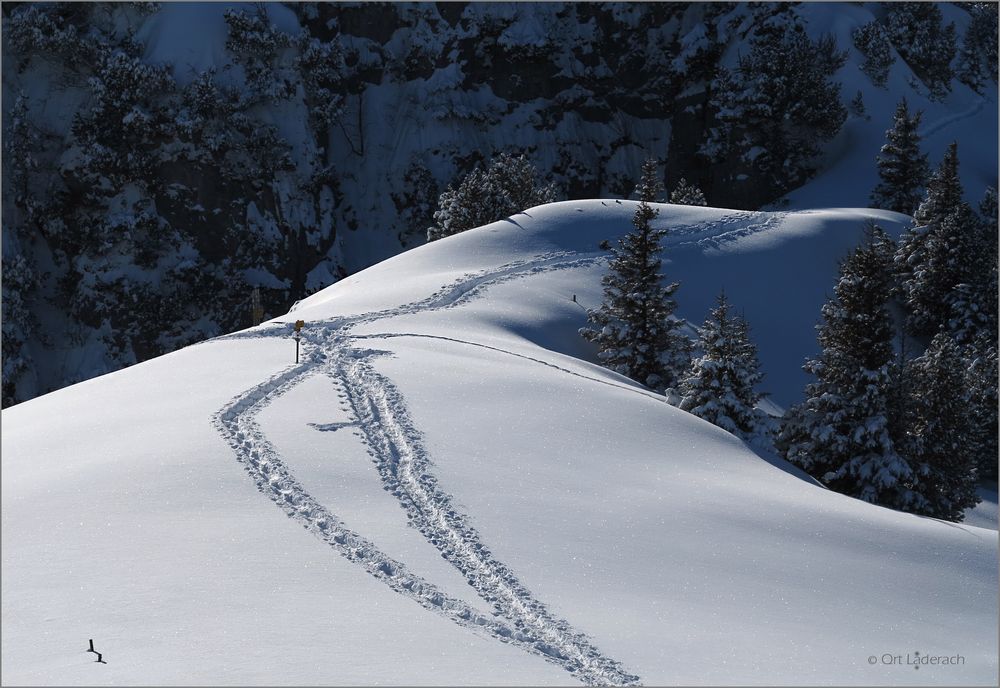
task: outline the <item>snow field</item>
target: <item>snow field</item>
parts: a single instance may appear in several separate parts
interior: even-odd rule
[[[406,253],[308,298],[288,316],[5,410],[3,444],[3,681],[78,684],[96,682],[84,641],[91,636],[109,663],[99,682],[215,683],[602,684],[996,684],[996,532],[877,508],[819,488],[773,457],[764,461],[737,439],[591,362],[594,354],[575,332],[600,296],[601,241],[627,231],[634,203],[590,201],[554,204]],[[837,260],[859,237],[866,217],[898,229],[902,216],[877,211],[843,210],[772,214],[662,205],[660,221],[673,228],[665,271],[683,284],[678,296],[684,318],[699,323],[721,285],[748,314],[777,403],[796,394],[794,370],[816,345],[810,321],[831,286]],[[868,664],[868,656],[913,652],[964,655],[966,664],[920,669]],[[289,322],[305,319],[301,364],[294,365]]]

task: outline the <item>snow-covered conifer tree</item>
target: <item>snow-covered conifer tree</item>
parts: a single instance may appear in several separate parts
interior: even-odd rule
[[[13,191],[13,203],[18,209],[27,213],[33,201],[31,191],[31,176],[39,167],[39,152],[41,148],[41,136],[32,124],[27,97],[23,92],[17,95],[11,108],[4,118],[5,129],[3,138],[4,174]]]
[[[988,186],[980,203],[979,210],[987,229],[987,234],[996,240],[998,230],[998,203],[997,190],[992,186]]]
[[[968,362],[966,373],[966,384],[970,405],[970,422],[974,449],[980,479],[997,480],[998,466],[997,460],[1000,450],[998,446],[998,355],[995,334],[982,332],[977,339],[963,349],[963,354]]]
[[[172,125],[162,101],[164,96],[172,91],[174,84],[167,67],[148,65],[140,59],[121,50],[104,49],[98,59],[95,75],[89,80],[93,98],[91,109],[77,113],[71,130],[83,154],[75,173],[84,183],[107,192],[107,184],[117,189],[129,182],[144,182],[153,178],[157,147]]]
[[[598,345],[600,359],[605,366],[658,391],[674,386],[689,362],[690,341],[678,331],[682,323],[672,315],[677,306],[673,296],[680,283],[663,284],[661,273],[661,241],[666,231],[652,226],[659,211],[649,205],[663,194],[655,160],[647,160],[642,169],[642,178],[638,189],[640,202],[633,219],[633,229],[620,240],[613,250],[608,272],[603,279],[604,300],[600,307],[587,313],[593,327],[580,329],[581,335]]]
[[[855,45],[865,58],[860,68],[871,80],[874,85],[880,87],[885,87],[890,67],[894,61],[891,44],[884,28],[876,20],[857,28],[853,33],[852,37]]]
[[[276,28],[269,19],[265,3],[259,3],[253,12],[240,9],[227,9],[224,14],[228,29],[226,48],[243,67],[247,84],[258,98],[279,99],[291,97],[295,91],[294,81],[286,71],[276,69],[276,61],[283,50],[291,45],[291,38]]]
[[[538,182],[536,169],[524,155],[515,156],[508,153],[502,153],[493,159],[487,168],[478,167],[466,176],[457,187],[450,186],[439,196],[438,209],[433,216],[435,224],[427,230],[428,242],[499,220],[534,206],[556,201],[556,190],[553,184],[543,185]]]
[[[957,145],[953,143],[949,147],[939,167],[927,184],[927,195],[914,214],[914,226],[907,230],[901,238],[895,262],[908,314],[907,325],[912,333],[931,336],[943,328],[950,328],[956,312],[955,299],[966,301],[971,292],[966,288],[958,289],[961,284],[973,285],[979,283],[977,276],[980,259],[976,254],[981,247],[982,224],[970,207],[962,199],[963,193],[958,174]]]
[[[942,100],[951,90],[951,81],[954,75],[951,64],[956,52],[956,30],[953,22],[944,27],[941,10],[937,3],[927,2],[902,2],[888,4],[887,29],[892,42],[898,52],[928,88],[932,98]]]
[[[30,309],[28,301],[38,279],[36,271],[23,255],[8,256],[6,250],[2,260],[2,301],[3,307],[2,330],[2,405],[7,406],[20,400],[17,389],[23,375],[31,369],[31,354],[27,342],[32,336],[32,332],[37,329],[37,321]]]
[[[938,167],[927,183],[927,190],[926,195],[914,214],[914,218],[917,224],[925,226],[941,221],[948,215],[953,213],[961,205],[964,194],[958,172],[957,142],[953,142],[947,149]]]
[[[980,236],[981,248],[977,250],[982,260],[980,272],[983,281],[981,291],[982,297],[979,302],[984,309],[987,316],[984,330],[995,335],[1000,324],[1000,314],[998,314],[998,297],[1000,293],[998,286],[998,253],[996,249],[1000,241],[1000,234],[998,234],[998,206],[996,189],[991,186],[986,189],[979,208],[982,223]]]
[[[40,167],[41,137],[32,125],[27,96],[20,92],[4,119],[3,154],[3,167],[5,191],[10,190],[10,196],[5,195],[3,207],[4,245],[2,260],[2,320],[2,405],[7,406],[19,401],[17,389],[20,378],[31,369],[31,354],[27,343],[32,337],[31,331],[37,323],[30,306],[38,281],[38,272],[29,258],[20,253],[16,236],[20,233],[31,236],[34,226],[45,214],[44,203],[35,196],[32,182]]]
[[[967,217],[965,226],[968,233],[961,237],[961,246],[969,246],[965,275],[966,280],[953,288],[949,298],[951,317],[948,323],[948,329],[960,345],[968,344],[986,334],[995,341],[998,324],[998,269],[997,196],[993,187],[988,187],[980,205],[980,216],[977,221],[973,218]]]
[[[697,346],[701,351],[701,355],[693,359],[689,370],[679,386],[679,392],[682,398],[679,407],[745,439],[761,436],[765,430],[763,415],[755,406],[762,396],[754,387],[762,380],[755,345],[749,340],[749,326],[743,318],[732,313],[730,305],[723,291],[717,298],[717,304],[699,330],[699,340]]]
[[[869,227],[866,244],[856,249],[842,262],[834,297],[822,307],[823,323],[817,328],[821,354],[803,367],[817,379],[806,387],[806,401],[791,410],[777,443],[787,458],[833,489],[867,501],[909,511],[922,509],[922,499],[913,489],[916,477],[910,465],[894,445],[888,413],[891,393],[890,377],[893,358],[891,318],[887,306],[890,282],[888,238],[878,227]]]
[[[986,310],[977,301],[984,295],[979,287],[980,281],[977,268],[979,261],[977,236],[981,230],[980,221],[965,203],[957,210],[929,228],[920,255],[921,259],[912,277],[903,283],[910,312],[910,322],[914,331],[929,334],[941,329],[953,334],[959,331],[966,332],[987,325],[981,318],[986,318]]]
[[[320,135],[316,138],[325,144],[325,131],[340,115],[344,103],[343,86],[346,69],[343,52],[338,41],[324,42],[303,33],[299,41],[301,51],[295,61],[296,66],[300,74],[309,110],[311,122]]]
[[[774,194],[800,184],[814,172],[816,158],[824,143],[838,133],[848,114],[841,100],[840,84],[832,79],[846,59],[846,53],[839,51],[832,37],[811,39],[799,19],[784,14],[768,18],[757,28],[748,54],[742,56],[735,71],[720,69],[709,105],[715,116],[714,124],[708,130],[701,153],[719,162],[728,162],[733,171],[729,184],[747,178]]]
[[[96,2],[85,5],[52,5],[30,4],[4,15],[4,37],[10,44],[12,51],[11,56],[21,61],[19,68],[26,67],[30,54],[45,54],[73,65],[92,62],[101,42],[87,26],[90,13],[95,12]]]
[[[966,363],[958,346],[948,334],[942,332],[935,336],[927,350],[909,364],[913,395],[910,401],[913,410],[908,460],[919,475],[917,489],[927,503],[920,513],[960,522],[964,516],[964,510],[978,503],[976,488],[978,482],[975,429],[972,424],[974,417],[970,412],[970,400],[966,377]]]
[[[920,137],[917,132],[922,113],[909,114],[907,101],[904,97],[899,103],[894,114],[892,127],[886,131],[886,141],[876,159],[881,180],[872,193],[872,202],[878,207],[912,215],[920,200],[920,194],[929,174],[927,155],[920,152]]]
[[[997,83],[998,45],[998,11],[996,2],[978,2],[969,4],[968,8],[971,18],[963,40],[957,63],[956,74],[960,80],[974,90],[981,93],[988,82]]]
[[[695,184],[690,184],[682,177],[670,196],[670,203],[676,204],[687,205],[706,206],[707,202],[703,193]]]

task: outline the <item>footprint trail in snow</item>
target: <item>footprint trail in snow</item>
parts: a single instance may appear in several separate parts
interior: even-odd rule
[[[406,314],[453,308],[476,298],[487,288],[515,278],[594,264],[601,257],[567,253],[555,253],[464,277],[425,299],[393,309],[310,324],[303,336],[305,352],[302,362],[239,394],[216,414],[213,421],[259,489],[302,526],[395,591],[465,627],[476,628],[501,641],[515,645],[559,665],[585,683],[593,685],[635,685],[640,679],[603,653],[565,620],[555,618],[506,565],[494,558],[467,517],[459,511],[433,475],[431,459],[411,419],[403,397],[390,380],[376,371],[370,361],[385,352],[359,347],[349,331],[357,325]],[[255,420],[259,411],[303,380],[316,373],[328,375],[339,388],[374,460],[384,488],[396,497],[411,523],[465,578],[473,589],[495,609],[493,615],[486,615],[408,570],[405,564],[391,558],[315,500],[294,477]],[[287,328],[264,328],[218,339],[287,336]],[[335,427],[316,426],[325,431]]]
[[[453,506],[450,495],[439,487],[431,469],[432,463],[402,397],[390,380],[375,370],[369,361],[385,352],[359,347],[362,341],[380,338],[380,334],[351,335],[353,327],[402,315],[453,308],[477,298],[486,289],[501,283],[545,272],[587,266],[603,260],[603,255],[557,252],[468,275],[424,299],[397,308],[315,322],[303,334],[306,350],[303,362],[239,394],[214,416],[214,423],[261,490],[286,513],[346,557],[397,592],[463,626],[477,628],[503,642],[511,643],[560,665],[585,683],[595,685],[635,685],[640,679],[603,654],[564,620],[555,618],[502,562],[495,559],[467,518]],[[313,426],[327,432],[354,425],[364,438],[385,489],[397,498],[409,521],[496,611],[489,617],[413,573],[350,528],[310,495],[291,473],[254,419],[261,409],[316,372],[329,376],[339,387],[353,417],[351,422]],[[671,228],[664,245],[718,250],[727,243],[779,226],[786,213],[736,212],[724,218]],[[276,324],[217,338],[213,341],[249,338],[286,337],[287,326]],[[548,362],[514,354],[555,368]],[[386,333],[388,337],[413,335]]]

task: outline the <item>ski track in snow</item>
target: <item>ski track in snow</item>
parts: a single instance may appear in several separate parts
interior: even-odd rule
[[[487,288],[506,281],[553,270],[569,269],[593,264],[602,258],[571,253],[552,253],[532,260],[516,262],[462,278],[424,299],[400,307],[357,316],[314,322],[302,333],[306,344],[304,361],[239,394],[219,411],[212,420],[260,489],[287,514],[340,553],[397,592],[463,626],[479,630],[503,642],[514,644],[563,667],[583,682],[592,685],[635,685],[640,679],[603,654],[566,621],[553,616],[502,562],[495,559],[465,515],[459,513],[432,473],[430,457],[395,385],[371,366],[370,360],[386,352],[354,347],[349,330],[358,325],[407,314],[453,308],[476,298]],[[385,489],[397,498],[411,523],[496,611],[489,617],[416,575],[353,530],[312,497],[285,466],[280,455],[266,437],[254,418],[264,407],[309,376],[320,372],[330,376],[340,389],[369,448]],[[287,325],[238,333],[213,340],[288,336]]]

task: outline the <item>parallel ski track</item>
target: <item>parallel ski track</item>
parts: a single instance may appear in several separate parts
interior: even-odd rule
[[[496,284],[542,272],[591,265],[601,257],[567,253],[555,253],[464,277],[425,299],[398,308],[311,324],[303,336],[306,344],[303,362],[241,393],[218,412],[212,420],[261,491],[289,515],[344,556],[399,593],[461,625],[473,628],[558,664],[589,685],[636,685],[640,679],[606,656],[564,620],[555,618],[506,565],[495,559],[465,515],[460,513],[432,474],[430,457],[396,387],[369,364],[371,359],[386,352],[357,348],[349,331],[358,325],[410,313],[453,308],[469,301]],[[457,568],[481,597],[492,604],[496,613],[489,617],[408,570],[405,565],[383,554],[375,545],[348,527],[309,494],[290,472],[255,420],[260,410],[306,378],[320,372],[332,377],[343,390],[387,491],[397,497],[411,524]],[[287,335],[287,327],[258,329],[218,339]]]

